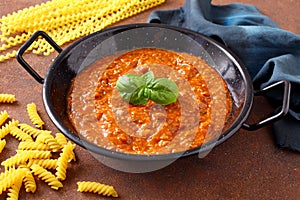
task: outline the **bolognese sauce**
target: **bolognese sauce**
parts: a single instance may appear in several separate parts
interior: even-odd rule
[[[217,71],[200,58],[190,54],[155,48],[142,48],[107,57],[98,60],[78,75],[73,81],[72,87],[68,96],[69,116],[79,134],[91,142],[95,143],[104,148],[122,152],[138,154],[163,154],[184,151],[201,145],[218,137],[222,132],[230,113],[232,101],[226,83]],[[116,83],[121,76],[128,74],[142,75],[151,71],[156,78],[166,78],[175,82],[178,87],[178,97],[176,102],[166,105],[160,105],[149,99],[145,105],[133,105],[123,100],[116,88]]]

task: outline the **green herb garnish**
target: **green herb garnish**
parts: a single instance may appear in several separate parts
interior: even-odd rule
[[[148,101],[150,99],[158,104],[163,105],[167,105],[176,102],[178,95],[178,88],[176,84],[172,80],[165,78],[154,78],[154,75],[152,71],[150,71],[140,76],[132,74],[127,74],[120,77],[117,82],[116,85],[121,97],[127,102],[134,105],[145,105]]]

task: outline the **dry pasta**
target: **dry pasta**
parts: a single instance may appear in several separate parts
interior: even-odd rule
[[[0,196],[4,190],[5,191],[8,187],[9,188],[20,178],[22,179],[25,175],[26,171],[24,169],[20,168],[19,168],[15,170],[10,171],[12,172],[11,173],[7,173],[5,177],[4,175],[3,177],[0,181]]]
[[[22,141],[24,142],[20,142],[18,146],[18,149],[21,150],[50,150],[50,148],[47,144],[31,141]]]
[[[0,94],[0,103],[14,103],[16,100],[15,95],[11,94]]]
[[[63,147],[68,144],[68,142],[65,136],[61,133],[56,133],[56,137],[55,138],[59,144]],[[73,161],[71,160],[76,161],[76,159],[74,151],[72,151],[69,158],[68,162],[69,162]],[[76,146],[74,143],[73,145],[74,149]]]
[[[0,185],[1,193],[8,188],[8,198],[12,199],[17,197],[20,191],[14,188],[14,179],[12,178],[16,176],[16,171],[22,170],[22,176],[26,192],[30,192],[34,193],[36,189],[36,183],[34,179],[33,174],[37,176],[41,179],[45,181],[53,189],[58,189],[63,186],[61,182],[55,177],[55,175],[43,168],[56,169],[57,165],[57,159],[50,159],[51,155],[51,151],[31,150],[16,150],[17,154],[7,159],[1,163],[5,168],[5,172],[0,174]],[[76,147],[71,142],[67,142],[65,146],[64,154],[69,157],[73,157],[73,150]],[[25,147],[30,144],[34,147],[34,143],[38,143],[31,141],[27,141],[23,142],[20,142],[19,147],[23,145]],[[69,149],[72,149],[72,154]],[[14,168],[20,166],[16,169]]]
[[[37,108],[35,103],[29,103],[31,104],[27,104],[27,112],[29,117],[31,121],[37,128],[41,128],[44,124],[44,122],[39,115],[37,111]]]
[[[47,150],[44,151],[40,150],[16,150],[17,154],[19,154],[23,155],[23,154],[27,155],[27,154],[29,155],[29,159],[47,159],[51,157],[52,156],[52,152]]]
[[[30,159],[47,159],[51,157],[51,151],[47,151],[29,150],[17,150],[17,154],[7,159],[0,164],[6,168],[6,169],[20,164],[24,164]]]
[[[55,138],[56,140],[62,147],[67,144],[67,140],[65,136],[61,133],[56,133]]]
[[[10,168],[6,170],[0,174],[0,183],[2,179],[10,174],[15,172],[16,169],[13,167],[11,168]]]
[[[73,150],[75,147],[74,145],[69,142],[64,146],[63,150],[62,148],[62,153],[60,153],[60,157],[58,158],[56,172],[56,177],[60,180],[65,180],[66,178],[66,172],[68,165],[69,160],[71,160],[73,156]]]
[[[58,152],[61,148],[61,147],[55,138],[50,134],[41,134],[36,138],[36,142],[39,142],[47,144],[52,151],[54,152]]]
[[[56,134],[55,138],[58,143],[63,147],[68,143],[66,137],[61,133],[56,133]],[[72,151],[71,155],[68,162],[69,162],[73,161],[71,160],[76,161],[76,159],[74,151]],[[74,149],[76,145],[74,143],[73,147],[74,145]]]
[[[37,164],[42,167],[46,169],[56,169],[57,165],[57,161],[59,160],[56,159],[33,159],[29,160],[27,165],[30,167],[31,165],[36,164]]]
[[[41,134],[51,134],[51,131],[45,130],[43,130],[37,129],[27,124],[21,123],[23,124],[19,124],[19,128],[26,133],[30,135],[34,138],[35,138]]]
[[[5,167],[6,169],[17,165],[26,163],[26,161],[30,159],[30,156],[28,155],[22,154],[24,155],[20,154],[15,154],[15,155],[10,157],[10,158],[7,159],[2,162],[1,161],[1,165]]]
[[[4,139],[0,139],[0,154],[2,152],[6,144],[6,140]]]
[[[7,183],[8,181],[6,180],[6,183],[5,183],[2,181],[4,180],[12,174],[15,174],[16,169],[14,168],[10,168],[6,170],[0,174],[0,196],[4,190],[5,192],[6,186],[5,188],[3,184],[9,184],[10,183]],[[10,178],[9,180],[11,180]]]
[[[8,197],[7,200],[18,200],[19,196],[19,192],[22,184],[22,177],[17,177],[16,181],[14,183],[11,187],[11,188],[8,189],[8,195],[7,193]]]
[[[17,120],[14,120],[10,121],[3,126],[1,127],[0,132],[0,139],[4,138],[6,135],[10,133],[12,127],[13,127],[17,126],[19,122]]]
[[[0,40],[3,44],[0,43],[0,62],[15,57],[17,52],[13,48],[25,42],[36,30],[42,30],[46,32],[60,45],[64,44],[89,34],[103,29],[117,22],[134,15],[161,4],[165,2],[165,0],[103,0],[101,1],[91,0],[71,1],[61,0],[54,0],[27,8],[0,18]],[[28,49],[34,53],[48,55],[54,51],[53,47],[47,43],[44,39],[39,39]],[[41,20],[36,21],[37,18]]]
[[[36,190],[37,186],[34,178],[31,172],[29,172],[25,175],[24,179],[24,183],[26,192],[29,192],[34,193]]]
[[[27,166],[21,166],[22,169],[23,167],[26,171],[26,174],[24,175],[23,180],[25,187],[26,192],[30,192],[34,193],[35,192],[37,187],[36,184],[35,180],[30,170]]]
[[[20,141],[33,141],[32,137],[26,133],[22,131],[22,130],[15,126],[12,126],[10,132],[10,134]]]
[[[53,174],[42,167],[36,164],[34,164],[30,167],[33,173],[39,177],[37,178],[39,178],[47,183],[53,189],[57,190],[61,187],[63,187],[62,183],[56,178]]]
[[[23,182],[26,192],[35,193],[37,186],[34,176],[36,176],[48,184],[53,189],[57,190],[63,186],[62,181],[66,179],[66,174],[69,162],[76,159],[74,150],[77,145],[70,143],[62,133],[56,133],[54,138],[50,131],[35,128],[27,124],[19,124],[19,121],[13,119],[3,125],[3,124],[8,118],[7,110],[0,113],[0,154],[6,144],[6,140],[4,138],[9,133],[20,141],[15,155],[12,156],[1,162],[1,165],[4,166],[4,172],[0,173],[0,196],[5,190],[7,193],[7,199],[18,199],[20,190]],[[95,182],[84,182],[77,182],[79,192],[93,192],[107,196],[118,197],[117,193],[112,186],[107,185]],[[51,158],[53,153],[57,153],[60,152],[58,159]],[[48,170],[56,170],[55,174]]]
[[[105,196],[119,197],[113,186],[111,186],[103,184],[97,182],[85,181],[80,181],[82,182],[77,182],[78,187],[77,191],[82,192],[91,192],[104,195]]]
[[[0,126],[8,119],[9,115],[7,111],[5,110],[1,112],[0,115]]]

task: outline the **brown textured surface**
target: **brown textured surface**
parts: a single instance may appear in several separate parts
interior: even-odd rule
[[[99,199],[99,195],[89,194],[83,194],[76,192],[76,181],[83,180],[89,180],[102,182],[113,185],[120,195],[120,199],[299,199],[300,193],[300,154],[283,149],[279,149],[275,146],[271,128],[266,127],[254,132],[240,130],[225,142],[217,147],[205,159],[199,159],[195,156],[181,159],[161,170],[144,174],[130,174],[121,172],[108,168],[96,160],[84,149],[76,146],[77,162],[70,165],[67,172],[67,180],[63,182],[64,187],[58,191],[51,190],[44,182],[38,181],[38,188],[35,194],[29,194],[22,188],[20,194],[20,199]],[[0,105],[0,110],[7,109],[11,116],[23,122],[29,122],[26,113],[26,104],[33,102],[37,104],[42,117],[46,122],[46,128],[56,132],[56,128],[52,124],[43,108],[42,97],[42,85],[38,83],[19,66],[15,59],[0,64],[1,79],[0,84],[0,93],[12,93],[16,94],[18,102],[12,105]],[[264,13],[272,18],[284,29],[300,34],[300,16],[299,12],[300,4],[299,0],[289,0],[285,1],[277,0],[241,0],[237,2],[250,3],[256,6]],[[14,11],[42,2],[37,0],[18,1],[14,0],[2,0],[0,6],[0,16],[5,15]],[[256,98],[255,105],[248,121],[256,121],[272,110],[264,98]],[[39,57],[28,55],[27,59],[41,74],[45,74],[54,55],[47,57]],[[14,139],[8,137],[8,144],[0,157],[1,162],[8,156],[13,154],[17,143]],[[183,4],[184,0],[168,0],[165,4],[153,9],[172,9],[177,8]],[[127,23],[144,22],[151,11],[147,11],[122,22]],[[234,2],[229,0],[214,0],[213,4],[225,4]],[[1,195],[0,199],[5,199],[5,195]]]

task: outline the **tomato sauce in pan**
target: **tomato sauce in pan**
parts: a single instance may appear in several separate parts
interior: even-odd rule
[[[184,151],[198,146],[214,139],[221,135],[231,110],[232,102],[226,83],[217,71],[200,58],[189,54],[161,49],[148,48],[134,50],[117,55],[109,56],[96,61],[83,71],[73,80],[73,84],[68,97],[69,116],[79,134],[86,139],[104,148],[122,152],[138,154],[163,154]],[[165,106],[159,105],[150,100],[144,105],[132,105],[124,101],[120,96],[116,87],[116,83],[119,77],[126,74],[134,74],[141,75],[151,70],[156,78],[168,78],[175,82],[179,90],[177,102]]]

